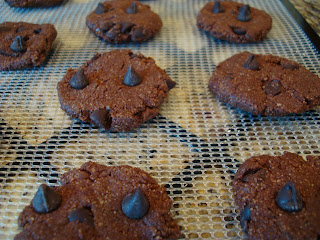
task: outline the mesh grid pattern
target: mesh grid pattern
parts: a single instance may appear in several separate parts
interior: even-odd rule
[[[164,25],[159,35],[146,43],[138,44],[110,45],[101,41],[94,36],[85,25],[85,17],[97,6],[97,1],[70,0],[60,7],[45,9],[10,9],[4,2],[0,3],[1,16],[0,21],[24,21],[36,23],[51,23],[55,25],[58,35],[46,63],[38,68],[20,71],[0,72],[0,186],[1,190],[0,205],[0,239],[12,239],[18,231],[17,222],[18,215],[31,200],[38,186],[43,182],[52,186],[59,185],[59,178],[61,174],[89,160],[108,165],[126,164],[142,168],[150,173],[161,184],[165,185],[170,196],[174,202],[172,212],[182,229],[184,237],[190,239],[232,239],[247,238],[240,226],[238,212],[234,204],[232,194],[232,179],[240,163],[250,156],[262,154],[281,154],[285,151],[291,151],[303,155],[319,155],[320,131],[319,127],[320,115],[317,109],[301,115],[274,118],[251,115],[222,103],[208,91],[207,82],[216,65],[232,55],[242,51],[273,54],[289,58],[298,62],[320,76],[320,57],[308,39],[279,0],[246,0],[250,5],[267,11],[273,17],[273,27],[266,40],[257,44],[232,44],[213,39],[209,35],[198,30],[195,24],[198,12],[207,1],[203,0],[169,0],[147,1],[151,8],[161,16]],[[170,77],[178,83],[170,92],[168,100],[164,103],[158,116],[129,133],[110,133],[96,129],[91,126],[69,118],[60,108],[56,88],[57,82],[61,80],[68,68],[77,68],[92,57],[97,52],[109,51],[116,48],[128,48],[154,58],[159,66],[165,69]]]

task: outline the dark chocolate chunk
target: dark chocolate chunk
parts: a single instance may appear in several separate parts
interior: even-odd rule
[[[251,70],[259,70],[259,64],[255,55],[253,54],[251,54],[248,59],[247,59],[243,65],[243,67]]]
[[[93,122],[94,124],[100,128],[108,129],[111,127],[112,119],[111,115],[110,114],[109,110],[102,108],[103,109],[98,109],[93,112],[90,114],[90,118]]]
[[[87,78],[84,73],[84,71],[82,68],[76,72],[71,78],[69,83],[70,85],[73,89],[82,89],[89,85],[89,82]]]
[[[133,31],[132,35],[132,39],[135,40],[139,40],[145,37],[145,34],[143,33],[143,29],[139,28],[137,28]]]
[[[101,14],[108,11],[108,8],[103,5],[102,3],[98,3],[97,8],[96,6],[95,13],[97,14]]]
[[[134,68],[130,65],[123,79],[123,83],[127,86],[131,86],[131,87],[139,85],[142,81],[142,79],[139,75],[134,69]]]
[[[41,29],[35,29],[34,32],[36,34],[40,34],[41,33]]]
[[[299,67],[300,66],[288,63],[284,63],[280,65],[285,69],[294,70],[294,69],[298,69]]]
[[[303,206],[303,201],[301,196],[299,192],[296,188],[293,182],[288,182],[281,188],[277,194],[275,201],[279,208],[280,208],[288,212],[297,212],[302,210]]]
[[[219,13],[221,13],[225,11],[224,7],[221,5],[220,1],[216,1],[214,4],[213,9],[212,7],[212,12],[216,14]]]
[[[128,217],[132,219],[140,219],[144,217],[148,212],[150,205],[148,199],[140,188],[138,188],[134,193],[130,193],[125,197],[124,198],[122,202],[122,210],[124,214]]]
[[[131,2],[133,3],[126,9],[126,13],[131,14],[136,14],[138,11],[137,7],[135,2]]]
[[[247,31],[245,31],[247,30],[241,27],[232,27],[233,32],[238,35],[245,35]]]
[[[251,13],[250,6],[246,4],[247,5],[244,5],[239,8],[239,12],[237,18],[240,21],[246,22],[250,20],[251,20]]]
[[[166,79],[166,83],[168,87],[169,91],[170,90],[176,86],[176,82],[170,79]]]
[[[131,28],[135,25],[132,23],[128,22],[125,22],[121,23],[121,33],[130,32]]]
[[[251,212],[249,206],[250,205],[246,205],[244,209],[241,211],[240,216],[240,223],[241,227],[245,230],[247,230],[247,222],[251,220]]]
[[[73,210],[70,214],[69,212],[68,218],[70,222],[79,220],[79,222],[87,224],[92,227],[94,226],[94,223],[93,214],[89,209],[85,208],[80,208]]]
[[[25,42],[21,36],[17,36],[13,41],[10,46],[11,50],[15,52],[23,52],[27,50],[27,48]]]
[[[61,196],[54,190],[48,186],[44,184],[42,184],[38,189],[32,201],[32,205],[35,211],[39,213],[47,213],[53,211],[59,207],[61,203]]]
[[[271,80],[273,81],[268,81],[264,83],[263,87],[263,91],[264,90],[266,94],[273,95],[275,96],[281,93],[282,89],[282,85],[280,81],[278,80]]]
[[[109,33],[107,32],[116,24],[114,24],[110,22],[108,22],[104,23],[101,27],[101,31],[105,33]]]

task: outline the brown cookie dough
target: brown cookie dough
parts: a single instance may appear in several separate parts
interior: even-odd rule
[[[209,81],[209,88],[215,95],[223,101],[228,103],[232,106],[237,107],[253,114],[258,114],[270,116],[278,116],[302,113],[311,109],[320,104],[320,81],[319,77],[294,61],[271,55],[255,55],[248,52],[243,52],[233,56],[219,64],[211,77]]]
[[[51,7],[56,6],[62,4],[64,0],[5,0],[6,3],[11,7],[22,7],[20,8],[27,7]]]
[[[148,239],[174,239],[180,236],[180,232],[179,228],[169,212],[172,205],[172,201],[168,196],[164,187],[159,186],[157,182],[147,173],[139,169],[128,166],[118,166],[108,167],[91,162],[87,162],[78,169],[70,171],[62,176],[62,186],[56,187],[51,189],[47,199],[48,203],[53,198],[60,199],[60,203],[56,204],[54,209],[47,213],[38,213],[33,205],[35,200],[23,210],[19,217],[18,223],[24,230],[15,237],[16,240],[27,239],[57,239],[73,240],[75,239],[100,240],[109,239],[116,240],[131,239],[129,240]],[[145,196],[149,204],[148,212],[140,219],[133,219],[128,217],[122,212],[123,198],[138,190]]]
[[[297,239],[295,240],[311,239],[315,240],[319,239],[320,233],[320,156],[308,156],[306,161],[297,154],[285,152],[282,156],[273,156],[265,155],[253,157],[247,160],[240,166],[238,171],[235,175],[233,184],[235,200],[241,211],[240,221],[242,226],[248,231],[249,239]]]
[[[158,114],[160,105],[163,103],[170,90],[175,84],[164,71],[157,66],[152,58],[147,58],[140,54],[134,54],[129,50],[115,50],[102,54],[97,54],[94,58],[83,65],[79,70],[75,69],[69,69],[63,80],[58,83],[58,91],[61,108],[74,118],[78,118],[84,121],[92,123],[99,127],[114,131],[129,131],[135,128],[144,122],[154,117]],[[75,88],[78,86],[72,86],[72,78],[87,80],[80,90]],[[140,80],[134,87],[124,81],[127,80]],[[132,69],[132,75],[128,74]]]
[[[87,25],[92,32],[97,36],[108,42],[114,43],[131,42],[142,42],[152,37],[159,32],[162,26],[162,22],[159,16],[155,13],[151,11],[149,6],[136,1],[128,0],[121,1],[107,1],[98,4],[96,9],[87,16]]]
[[[272,19],[266,12],[249,6],[239,3],[231,1],[216,1],[207,3],[201,10],[197,19],[197,24],[198,28],[208,32],[215,38],[235,43],[244,43],[257,42],[263,40],[272,27]]]
[[[0,24],[0,70],[11,70],[27,68],[38,66],[44,62],[48,54],[52,44],[55,39],[57,35],[57,32],[53,25],[49,24],[44,24],[40,25],[22,22],[14,23],[16,22],[5,22]]]

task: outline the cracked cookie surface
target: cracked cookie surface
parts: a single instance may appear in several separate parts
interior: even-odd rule
[[[86,23],[90,30],[97,36],[108,42],[114,43],[131,42],[142,42],[152,37],[159,32],[162,26],[162,22],[159,16],[151,10],[149,6],[136,1],[126,0],[121,1],[108,1],[99,3],[96,9],[87,16]]]
[[[35,212],[31,204],[25,208],[19,217],[18,223],[24,230],[14,238],[15,240],[28,239],[87,239],[93,240],[112,239],[116,240],[125,239],[135,240],[142,239],[175,239],[181,234],[178,226],[172,218],[170,212],[172,205],[172,201],[168,196],[164,187],[159,186],[157,182],[147,173],[138,168],[134,168],[126,165],[108,167],[91,162],[87,162],[81,166],[81,168],[70,171],[62,176],[62,186],[53,188],[61,197],[61,205],[55,210],[51,212],[43,214]],[[136,220],[126,217],[121,209],[122,200],[129,194],[135,191],[138,187],[144,194],[150,203],[150,207],[147,214],[141,219]]]
[[[44,62],[50,50],[51,46],[57,35],[57,32],[53,25],[49,24],[34,24],[23,22],[5,22],[0,24],[0,70],[13,70],[33,67],[39,65]]]
[[[239,9],[244,6],[243,4],[231,1],[227,1],[219,2],[220,8],[214,8],[216,2],[209,2],[201,9],[197,19],[197,24],[198,28],[210,33],[214,37],[218,39],[224,40],[235,43],[244,43],[257,42],[263,40],[272,27],[272,19],[269,14],[264,11],[254,8],[250,7],[250,20],[246,21],[238,20]]]
[[[156,65],[153,59],[139,54],[135,54],[129,50],[115,50],[102,54],[98,54],[91,60],[85,63],[79,70],[75,69],[69,69],[64,77],[58,84],[57,88],[62,109],[68,113],[71,117],[80,119],[87,122],[93,123],[99,127],[107,129],[111,131],[130,131],[158,114],[160,105],[163,103],[174,83],[166,73]],[[88,81],[88,85],[81,89],[74,89],[70,84],[71,79],[77,72],[77,76],[85,76]],[[124,80],[127,76],[128,69],[134,69],[134,73],[139,75],[141,81],[138,85],[132,86],[125,85]],[[134,74],[129,76],[134,79]]]
[[[320,233],[320,172],[320,156],[308,156],[307,161],[297,154],[286,152],[281,156],[273,156],[265,155],[252,157],[244,162],[239,168],[235,176],[233,183],[235,202],[239,206],[241,214],[240,218],[240,222],[243,228],[248,231],[249,239],[319,239]],[[282,200],[282,204],[289,206],[296,205],[298,197],[302,201],[302,207],[297,208],[293,211],[283,210],[277,202],[279,195]],[[283,191],[288,184],[293,187],[287,189],[287,195]]]
[[[253,114],[272,116],[279,116],[302,113],[311,109],[320,104],[320,80],[318,76],[297,63],[287,59],[272,55],[257,55],[247,52],[243,52],[233,56],[219,64],[209,80],[209,88],[218,98],[234,107],[237,107]]]

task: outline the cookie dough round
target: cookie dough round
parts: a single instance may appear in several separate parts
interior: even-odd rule
[[[263,40],[272,27],[272,18],[264,11],[254,8],[250,7],[250,14],[246,17],[251,16],[249,21],[247,17],[244,21],[238,20],[238,16],[240,11],[240,8],[244,6],[243,4],[231,1],[224,1],[222,2],[216,1],[207,3],[201,10],[198,16],[197,20],[197,24],[198,28],[208,32],[214,37],[218,39],[224,40],[235,43],[246,43],[257,42]],[[216,2],[219,2],[220,8],[213,10]]]
[[[162,22],[159,16],[151,10],[149,6],[141,3],[138,1],[124,0],[122,1],[108,1],[99,3],[96,9],[91,13],[87,17],[86,23],[89,28],[95,35],[104,40],[111,43],[134,42],[140,42],[145,41],[157,34],[160,30],[162,26]]]
[[[115,50],[102,54],[98,54],[91,60],[84,64],[79,70],[75,69],[69,69],[62,81],[59,82],[57,88],[62,109],[68,113],[71,117],[80,119],[87,122],[93,123],[99,127],[118,132],[129,131],[137,127],[142,123],[154,117],[158,114],[160,105],[163,103],[168,94],[170,89],[174,86],[175,82],[170,79],[166,72],[157,66],[152,58],[145,57],[140,54],[135,54],[128,50]],[[74,89],[70,84],[71,79],[78,71],[82,71],[88,80],[88,85],[81,89]],[[135,86],[130,86],[125,84],[124,79],[130,67],[140,76],[142,82]]]
[[[57,32],[53,25],[49,24],[34,24],[23,22],[5,22],[0,24],[0,70],[13,70],[33,67],[38,66],[44,62],[48,54],[52,44],[55,39],[57,35]]]
[[[181,234],[178,226],[171,216],[170,209],[172,206],[172,201],[167,194],[165,188],[160,186],[149,174],[139,169],[124,165],[108,167],[91,162],[87,162],[81,166],[81,168],[70,171],[62,176],[62,186],[53,188],[56,193],[61,196],[61,204],[54,210],[48,213],[37,213],[31,204],[25,208],[19,217],[18,223],[24,230],[16,236],[14,240],[27,239],[85,239],[89,240],[108,239],[118,240],[127,239],[133,240],[144,239],[176,239]],[[128,195],[136,191],[137,189],[145,195],[149,204],[149,208],[147,214],[140,219],[135,220],[124,215],[122,208],[122,201]],[[51,200],[52,193],[49,197],[48,202]]]
[[[56,6],[62,4],[64,0],[5,0],[6,3],[11,7],[22,7],[20,8],[29,7],[51,7]]]
[[[273,156],[265,155],[253,157],[245,161],[239,168],[235,176],[233,184],[235,200],[241,211],[240,221],[242,226],[248,231],[249,239],[318,239],[320,235],[320,156],[308,156],[306,161],[297,154],[285,152],[282,156]],[[293,211],[285,210],[281,208],[282,204],[288,207],[296,205],[301,205]],[[279,195],[282,200],[281,205],[277,203]]]
[[[302,113],[311,109],[320,104],[320,81],[319,77],[294,61],[272,55],[257,55],[247,52],[243,52],[233,56],[219,64],[209,80],[209,88],[218,98],[234,107],[237,107],[253,114],[272,116],[279,116]]]

